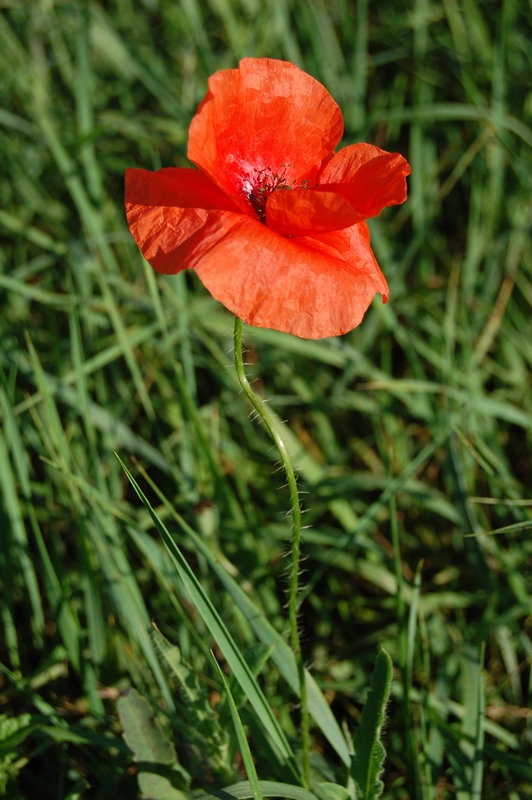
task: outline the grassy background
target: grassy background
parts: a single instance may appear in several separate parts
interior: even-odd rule
[[[392,291],[388,306],[376,302],[359,328],[341,339],[310,342],[259,329],[245,332],[254,384],[282,419],[305,495],[305,600],[301,620],[306,658],[340,722],[356,728],[379,644],[388,648],[397,668],[387,730],[386,800],[532,798],[531,542],[532,70],[531,9],[524,0],[363,1],[359,0],[64,0],[8,1],[0,12],[0,534],[1,626],[0,785],[12,798],[131,798],[136,792],[134,770],[115,715],[118,690],[132,685],[151,700],[175,735],[181,761],[198,787],[215,788],[228,783],[212,752],[202,761],[199,721],[167,677],[147,631],[151,617],[176,644],[215,701],[221,683],[208,657],[209,638],[112,452],[116,449],[137,475],[139,463],[178,512],[198,531],[280,632],[285,632],[286,553],[289,547],[288,496],[266,433],[253,422],[232,370],[231,316],[206,294],[193,275],[157,278],[142,260],[125,227],[122,206],[124,169],[186,164],[187,127],[212,73],[247,55],[287,58],[323,82],[344,110],[345,144],[364,140],[406,155],[412,167],[408,202],[371,222],[373,246]],[[251,629],[157,495],[143,483],[243,650],[256,643]],[[294,698],[269,661],[260,680],[289,737],[298,736]],[[244,710],[260,777],[283,779],[252,713]],[[318,779],[345,780],[337,758],[316,730],[313,762]]]

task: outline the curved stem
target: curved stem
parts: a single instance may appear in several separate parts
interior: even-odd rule
[[[293,534],[289,583],[288,612],[291,644],[296,660],[300,691],[302,759],[302,775],[305,788],[310,788],[310,762],[309,758],[310,742],[308,704],[304,665],[301,650],[297,619],[298,611],[299,573],[301,542],[301,511],[296,479],[286,446],[276,427],[271,413],[254,392],[246,376],[243,361],[242,321],[235,316],[234,338],[235,368],[240,385],[277,446],[286,476],[291,500]]]

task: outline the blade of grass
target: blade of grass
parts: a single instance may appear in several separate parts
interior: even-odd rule
[[[232,719],[249,783],[252,791],[252,796],[253,800],[262,800],[262,796],[257,774],[253,758],[240,717],[227,680],[212,651],[210,652],[214,661],[228,700]]]
[[[299,685],[295,658],[291,649],[281,635],[276,631],[267,618],[231,575],[228,570],[235,571],[221,553],[217,557],[200,537],[173,508],[144,470],[138,465],[141,473],[175,519],[185,534],[191,539],[195,548],[203,554],[210,566],[247,620],[257,636],[264,644],[273,647],[272,658],[293,692],[297,694]],[[345,766],[349,766],[351,762],[350,754],[341,730],[323,694],[308,669],[306,675],[310,714],[322,732],[341,759]]]
[[[31,625],[36,646],[42,646],[42,638],[44,634],[44,616],[36,573],[29,553],[30,549],[21,507],[16,487],[16,483],[3,434],[0,429],[0,487],[3,496],[5,512],[10,523],[12,542],[8,543],[7,534],[4,540],[3,551],[9,563],[13,568],[18,561],[22,571],[32,610]]]
[[[413,682],[413,669],[417,624],[419,595],[421,587],[421,572],[422,564],[418,564],[415,576],[408,619],[406,649],[406,657],[405,670],[403,675],[405,728],[406,748],[408,763],[408,779],[409,793],[412,799],[418,798],[422,800],[422,788],[419,750],[414,720],[414,716],[411,693]]]
[[[299,779],[298,770],[292,750],[269,705],[237,646],[222,620],[164,525],[159,518],[127,467],[118,459],[127,477],[141,501],[147,510],[164,543],[167,548],[187,591],[193,600],[206,625],[217,642],[234,674],[259,717],[273,744],[296,779]]]
[[[287,798],[287,800],[319,800],[317,795],[306,789],[289,784],[271,781],[259,781],[258,784],[263,797],[272,797]],[[249,781],[244,781],[233,785],[225,787],[218,792],[207,793],[198,795],[197,800],[223,800],[223,798],[228,796],[236,798],[236,800],[250,800],[253,796],[253,791]]]

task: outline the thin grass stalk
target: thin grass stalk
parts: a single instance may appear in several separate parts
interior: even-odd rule
[[[289,582],[288,609],[289,625],[291,645],[296,659],[300,691],[301,734],[302,754],[302,777],[304,787],[308,789],[310,785],[310,740],[307,690],[305,678],[305,669],[301,649],[298,625],[298,604],[301,537],[302,528],[301,521],[301,510],[296,478],[285,443],[276,429],[272,416],[265,405],[254,392],[246,376],[243,359],[242,320],[235,316],[234,344],[235,368],[240,385],[274,441],[280,455],[290,494],[293,530]]]

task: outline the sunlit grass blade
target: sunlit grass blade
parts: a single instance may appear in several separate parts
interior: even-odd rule
[[[477,673],[476,687],[476,696],[472,702],[472,709],[476,714],[476,722],[474,736],[474,745],[475,749],[472,772],[472,794],[473,798],[482,797],[485,751],[484,753],[485,731],[484,720],[485,708],[484,672],[483,667],[485,648],[483,644],[480,649],[480,654]]]
[[[406,644],[406,658],[403,676],[404,706],[406,752],[408,760],[408,783],[412,800],[422,797],[421,780],[420,750],[418,740],[418,736],[414,720],[414,708],[411,693],[413,682],[413,670],[417,629],[418,613],[418,605],[420,597],[422,564],[419,563],[415,576],[408,617]]]
[[[388,503],[391,496],[398,493],[404,485],[433,455],[447,440],[453,431],[450,425],[441,429],[435,437],[408,465],[402,474],[390,481],[388,486],[379,499],[370,506],[361,516],[357,522],[355,530],[340,536],[336,545],[324,560],[322,566],[315,571],[302,593],[302,602],[305,596],[310,593],[327,568],[333,563],[336,556],[340,553],[355,539],[356,535],[368,529],[372,524],[379,510]]]
[[[170,709],[174,709],[174,701],[168,686],[168,682],[148,633],[150,617],[140,588],[122,547],[120,546],[118,532],[114,526],[114,520],[109,520],[95,505],[95,518],[87,523],[87,529],[99,558],[102,571],[111,590],[112,600],[128,632],[130,639],[138,644],[156,679],[161,693]]]
[[[458,745],[465,758],[464,767],[464,785],[457,793],[458,800],[476,800],[481,797],[483,769],[484,717],[484,697],[483,676],[478,649],[471,647],[466,647],[462,655],[463,693],[464,717],[461,731],[465,736]]]
[[[133,431],[124,421],[105,408],[91,400],[88,403],[87,411],[91,425],[103,434],[108,434],[116,445],[124,448],[143,457],[150,463],[167,473],[171,473],[171,467],[167,460],[155,447]],[[75,370],[68,374],[66,380],[60,381],[42,369],[39,374],[42,378],[41,385],[45,384],[46,389],[33,394],[31,398],[17,405],[13,410],[18,414],[32,408],[46,396],[55,397],[63,403],[77,411],[80,410],[78,395],[75,389],[69,385],[62,385],[63,382],[70,383],[75,381],[76,375]],[[105,355],[104,359],[95,359],[101,363],[94,364],[94,369],[101,368],[107,360],[113,361],[117,356],[116,348],[111,348],[111,352]],[[21,372],[28,372],[27,365],[20,361]],[[88,374],[92,370],[86,369],[86,361],[84,373]],[[132,344],[138,343],[133,338]]]
[[[32,610],[32,623],[33,633],[38,644],[42,645],[42,637],[44,633],[44,616],[36,573],[29,554],[29,543],[23,518],[23,514],[16,487],[16,483],[8,453],[6,442],[0,429],[0,487],[3,499],[4,510],[11,527],[11,542],[5,535],[3,550],[3,556],[6,560],[4,570],[15,568],[16,562],[20,564],[27,589]],[[7,571],[5,578],[7,584]]]

